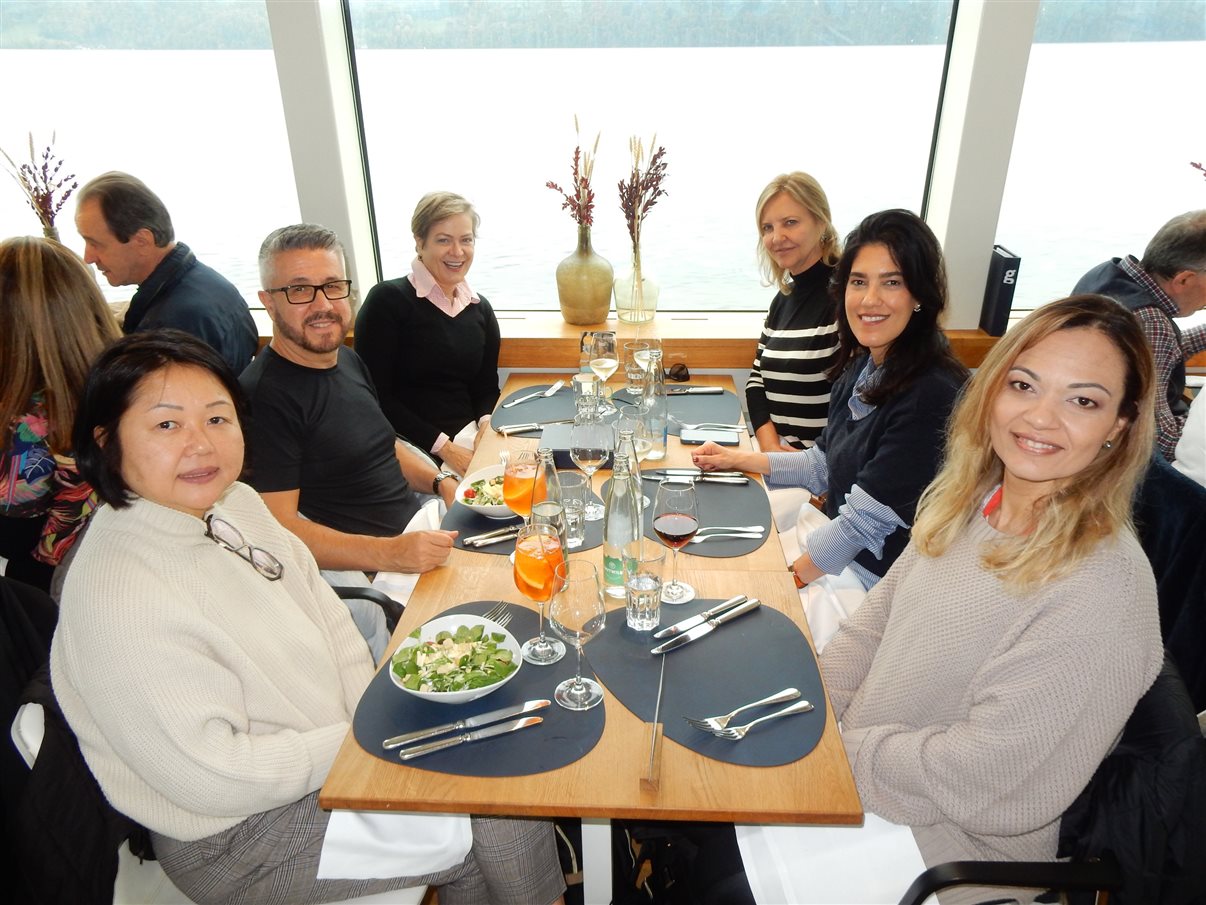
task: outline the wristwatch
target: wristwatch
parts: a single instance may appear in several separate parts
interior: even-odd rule
[[[460,477],[453,472],[445,470],[440,470],[434,477],[432,483],[432,493],[436,495],[440,494],[439,486],[442,481],[448,478],[456,478]]]

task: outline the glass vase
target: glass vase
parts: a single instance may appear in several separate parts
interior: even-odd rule
[[[591,245],[589,226],[580,225],[578,229],[578,245],[574,252],[560,263],[555,271],[561,313],[565,321],[572,325],[596,325],[607,321],[614,273],[612,267],[608,261],[595,253]]]
[[[655,317],[660,287],[641,272],[639,257],[635,257],[633,270],[617,278],[614,284],[614,294],[617,316],[621,322],[637,324],[649,322]]]

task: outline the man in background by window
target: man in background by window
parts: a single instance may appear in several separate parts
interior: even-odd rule
[[[276,229],[264,240],[259,256],[262,301],[274,324],[272,343],[239,377],[252,409],[245,433],[251,468],[248,479],[277,519],[306,544],[331,584],[366,585],[365,572],[384,572],[375,585],[404,603],[419,574],[441,566],[450,554],[456,532],[437,530],[443,511],[435,499],[428,503],[415,489],[440,496],[447,506],[453,503],[457,480],[402,444],[381,409],[366,365],[343,342],[351,326],[351,281],[347,279],[342,245],[331,230],[310,223]],[[379,658],[389,637],[379,610],[371,605],[362,609],[349,601],[357,624]]]
[[[1188,316],[1206,307],[1206,210],[1196,210],[1175,217],[1163,226],[1149,243],[1141,261],[1129,255],[1124,258],[1114,258],[1092,269],[1074,286],[1075,293],[1099,293],[1112,297],[1136,314],[1151,345],[1155,361],[1158,395],[1156,409],[1158,449],[1168,462],[1174,461],[1176,446],[1189,411],[1185,396],[1185,360],[1206,348],[1206,325],[1180,330],[1173,318]]]
[[[258,345],[258,332],[247,305],[235,286],[211,268],[199,262],[187,245],[175,241],[171,218],[162,201],[140,179],[114,170],[96,177],[80,190],[75,222],[85,245],[84,261],[95,265],[112,286],[138,285],[123,321],[125,334],[166,327],[179,329],[203,340],[217,350],[236,375],[253,359]]]

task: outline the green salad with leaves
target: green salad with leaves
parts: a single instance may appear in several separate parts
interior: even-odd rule
[[[400,648],[392,657],[392,670],[406,689],[424,692],[454,692],[475,689],[498,683],[519,668],[510,650],[500,646],[507,636],[500,633],[486,633],[484,624],[473,626],[458,626],[454,632],[440,631],[434,639]],[[418,639],[422,629],[416,629],[408,637]]]

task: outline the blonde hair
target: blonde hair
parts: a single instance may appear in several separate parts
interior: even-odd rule
[[[786,194],[805,208],[823,228],[820,239],[821,261],[830,266],[836,265],[841,253],[841,244],[831,218],[829,202],[823,189],[811,175],[800,171],[790,173],[778,175],[768,184],[759,197],[755,208],[756,226],[759,237],[757,250],[760,272],[766,286],[775,285],[785,295],[790,293],[791,287],[786,270],[776,263],[767,251],[762,241],[761,232],[763,211],[772,198],[779,194]]]
[[[103,349],[120,335],[115,318],[104,299],[89,268],[73,252],[54,240],[19,236],[0,243],[0,451],[10,448],[13,421],[29,411],[30,400],[37,391],[44,391],[49,430],[48,441],[52,452],[69,453],[75,411],[90,366]]]
[[[470,202],[460,195],[445,191],[427,193],[419,201],[412,216],[411,229],[417,243],[425,242],[434,224],[457,214],[468,214],[471,218],[475,237],[480,224],[480,218]]]
[[[1109,449],[1038,504],[1032,533],[991,544],[982,551],[981,564],[1017,592],[1068,574],[1101,541],[1131,526],[1132,499],[1137,484],[1149,463],[1154,437],[1154,369],[1150,349],[1135,315],[1111,299],[1098,295],[1077,295],[1037,309],[999,340],[974,376],[951,419],[944,465],[920,499],[911,538],[923,555],[941,556],[964,532],[990,490],[1002,480],[1003,464],[987,440],[993,405],[1019,355],[1055,332],[1073,329],[1094,329],[1111,341],[1125,362],[1126,374],[1118,414],[1129,422]]]

